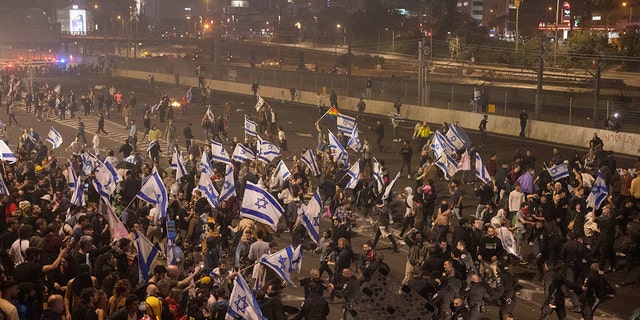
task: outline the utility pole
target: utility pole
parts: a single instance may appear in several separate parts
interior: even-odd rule
[[[540,54],[538,71],[537,76],[537,85],[535,101],[534,119],[538,119],[539,113],[541,109],[542,97],[543,81],[544,65],[544,42],[542,42],[540,46]]]
[[[593,111],[594,127],[598,127],[597,111],[599,102],[600,79],[601,77],[601,58],[602,54],[600,54],[595,60],[595,65],[594,88],[594,102]]]

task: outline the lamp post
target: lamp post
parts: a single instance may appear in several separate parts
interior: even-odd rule
[[[392,31],[392,53],[396,52],[395,51],[395,29],[385,28],[385,30],[390,31]]]
[[[299,32],[299,44],[301,47],[302,43],[302,24],[299,22],[298,21],[295,25],[297,28]]]
[[[557,0],[556,12],[555,17],[555,25],[554,52],[554,66],[557,65],[557,61],[558,41],[558,32],[559,14],[559,10],[560,0]]]
[[[623,7],[627,7],[628,5],[629,9],[629,13],[628,22],[631,23],[632,19],[632,7],[631,3],[623,2],[622,5]]]
[[[520,6],[523,0],[514,0],[514,4],[516,8],[516,12],[515,31],[515,51],[517,52],[519,49],[519,12]]]

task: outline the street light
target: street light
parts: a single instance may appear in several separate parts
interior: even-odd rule
[[[301,46],[302,44],[302,24],[299,22],[298,22],[294,25],[298,28],[299,32],[299,42]]]
[[[632,5],[630,3],[624,2],[622,4],[623,7],[627,7],[628,5],[629,9],[629,16],[628,20],[630,24],[632,20]]]
[[[392,53],[395,52],[395,29],[385,28],[385,30],[390,31],[392,31]]]

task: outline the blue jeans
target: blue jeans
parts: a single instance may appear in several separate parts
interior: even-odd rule
[[[235,259],[235,265],[238,266],[241,258],[241,254],[248,246],[248,244],[242,241],[239,241],[237,247],[236,246]]]

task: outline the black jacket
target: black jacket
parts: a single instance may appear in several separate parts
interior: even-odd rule
[[[295,316],[294,320],[299,320],[303,319],[308,320],[325,320],[330,312],[329,305],[325,298],[321,295],[316,293],[311,293],[305,300],[303,305],[299,313]]]

